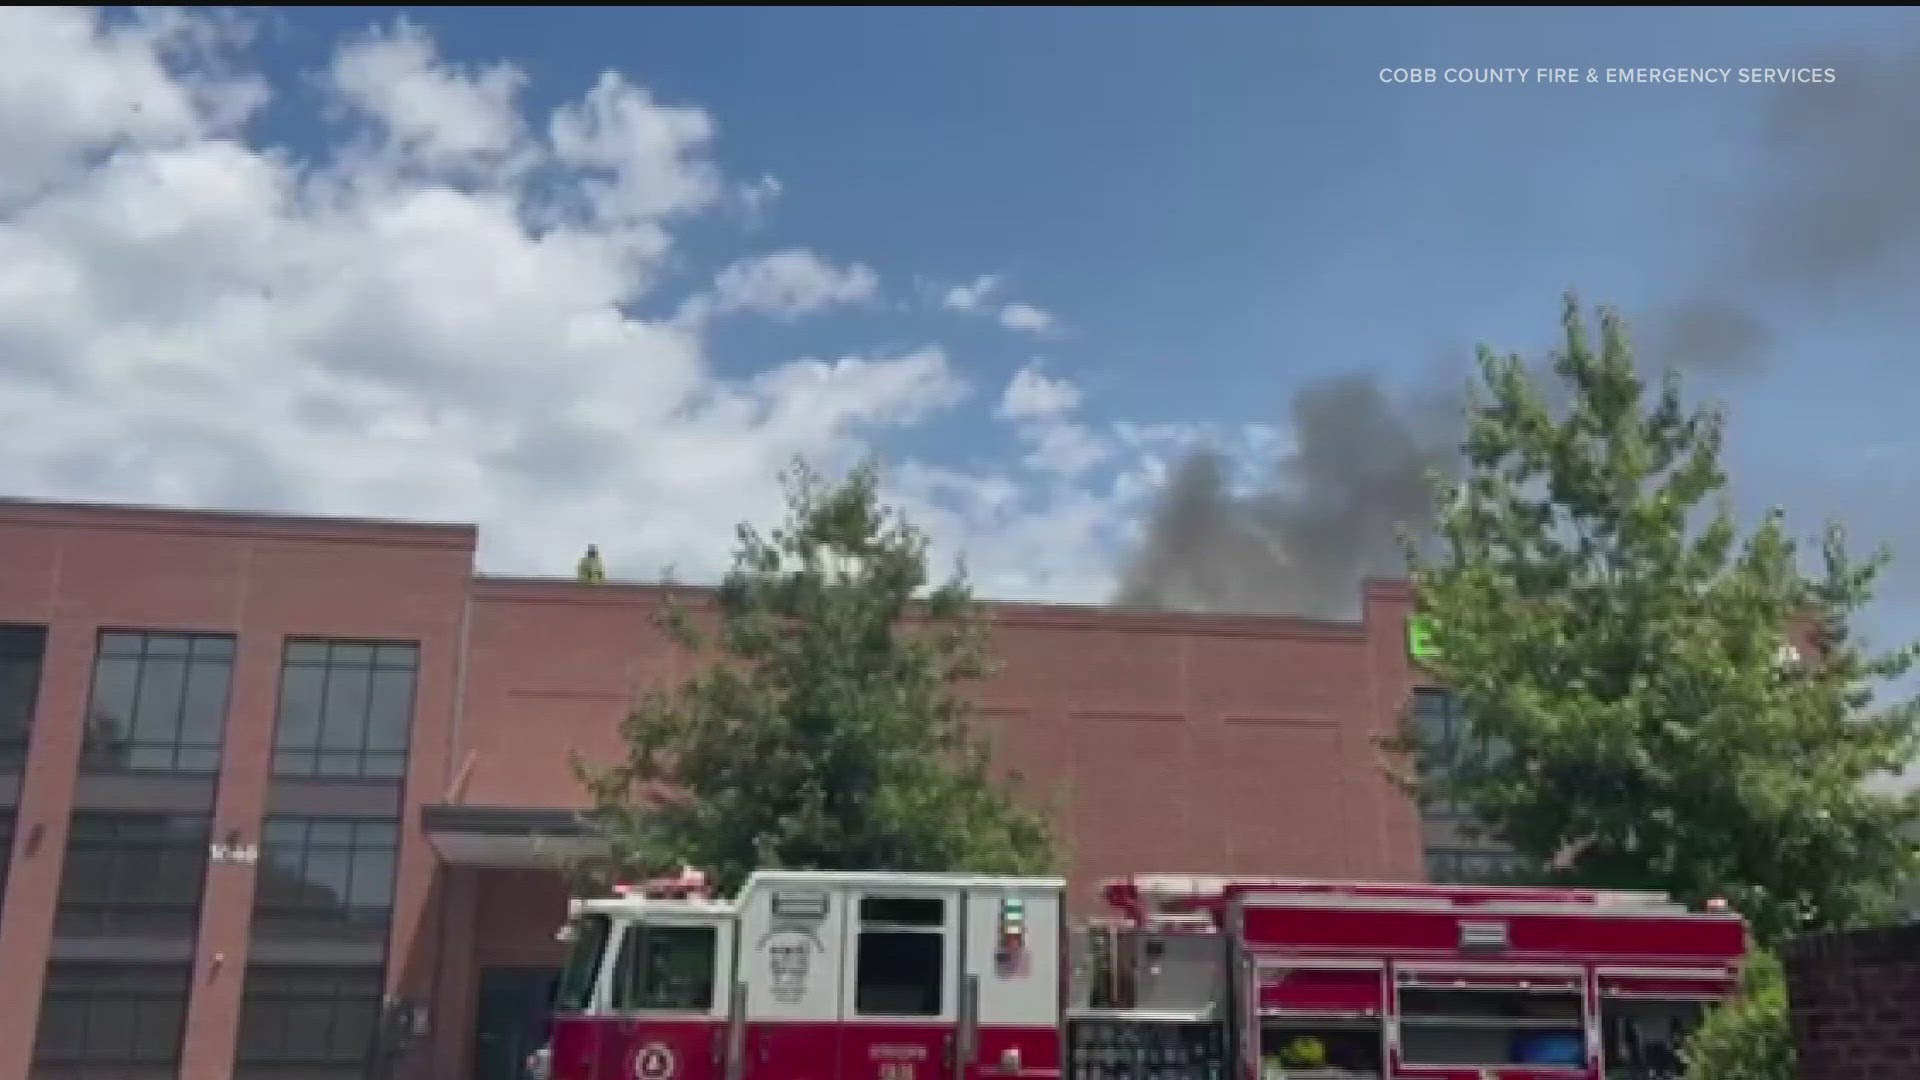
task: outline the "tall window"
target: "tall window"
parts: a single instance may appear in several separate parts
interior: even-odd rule
[[[234,638],[230,635],[128,632],[103,632],[99,638],[82,767],[97,771],[161,771],[209,773],[218,771],[233,664]]]
[[[1460,754],[1465,723],[1459,701],[1450,691],[1432,688],[1419,688],[1414,691],[1413,718],[1420,745],[1420,766],[1425,778],[1438,779]],[[1459,808],[1450,798],[1440,796],[1429,800],[1425,809],[1430,815],[1455,814]]]
[[[295,1076],[306,1078],[331,1077],[358,1078],[365,1076],[376,1049],[382,994],[382,970],[377,967],[250,966],[244,989],[238,1043],[238,1078]]]
[[[11,859],[14,836],[15,811],[11,808],[0,809],[0,905],[4,905],[4,899]]]
[[[1474,882],[1509,874],[1520,865],[1504,844],[1474,835],[1474,818],[1467,808],[1445,795],[1423,800],[1421,812],[1426,834],[1424,853],[1427,876],[1434,882]],[[1445,775],[1445,770],[1464,760],[1486,760],[1505,751],[1493,741],[1471,738],[1467,720],[1458,697],[1445,689],[1416,688],[1412,705],[1414,725],[1420,742],[1420,762],[1424,779],[1435,780]]]
[[[856,1012],[866,1016],[937,1016],[942,1013],[944,980],[945,901],[938,897],[892,897],[870,896],[861,898],[856,964]]]
[[[172,1076],[179,1065],[191,970],[186,964],[99,964],[56,961],[48,965],[34,1055],[35,1075],[99,1077]],[[42,1073],[41,1066],[55,1066],[59,1071]]]
[[[210,846],[210,824],[207,816],[79,811],[72,815],[59,895],[57,932],[63,935],[137,935],[191,938],[196,931]]]
[[[417,645],[295,640],[287,643],[284,656],[275,757],[275,775],[293,777],[364,778],[400,778],[405,771],[418,661]]]
[[[384,941],[392,903],[399,828],[395,821],[288,817],[274,817],[266,820],[256,887],[255,932],[271,937],[312,939],[342,937]]]
[[[0,625],[0,771],[18,771],[24,763],[38,690],[45,645],[45,629],[37,626]]]

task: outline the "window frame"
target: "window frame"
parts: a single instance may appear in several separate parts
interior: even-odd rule
[[[601,983],[608,967],[609,945],[622,926],[608,914],[590,913],[570,924],[574,934],[567,961],[555,985],[552,1010],[557,1015],[584,1015],[600,1009]],[[572,981],[577,974],[579,981]]]
[[[135,774],[218,775],[232,703],[232,686],[238,646],[236,635],[230,632],[141,628],[103,627],[96,634],[83,731],[81,773]],[[142,695],[147,682],[149,662],[162,662],[178,660],[183,665],[171,739],[139,739]],[[124,739],[103,748],[93,733],[101,719],[103,668],[109,661],[134,663],[133,690],[125,721],[128,733]],[[210,727],[212,741],[187,740],[188,708],[197,664],[222,670],[218,711]],[[110,760],[122,746],[128,755],[139,749],[170,748],[170,765],[162,766]],[[155,651],[156,642],[184,638],[186,652],[178,654]],[[109,651],[110,639],[138,638],[139,646],[136,652]],[[180,760],[189,751],[210,754],[208,765],[183,768]],[[211,655],[201,653],[204,646]]]
[[[1421,972],[1427,978],[1412,982],[1396,977],[1391,988],[1392,1020],[1403,1066],[1426,1070],[1474,1070],[1524,1068],[1547,1075],[1585,1076],[1585,1065],[1531,1065],[1510,1059],[1518,1057],[1511,1049],[1503,1056],[1509,1060],[1485,1060],[1450,1062],[1428,1060],[1409,1046],[1408,1029],[1430,1032],[1447,1030],[1503,1033],[1509,1037],[1520,1032],[1577,1032],[1584,1052],[1591,1049],[1596,1016],[1587,999],[1584,973],[1514,969],[1496,973],[1462,967],[1459,971]],[[1406,1010],[1408,993],[1466,1000],[1479,995],[1492,1002],[1498,994],[1526,999],[1556,999],[1572,1006],[1572,1017],[1507,1017],[1490,1007],[1485,1011],[1444,1012],[1432,1010]],[[1454,974],[1463,975],[1462,984],[1445,985],[1445,978]]]
[[[287,779],[404,781],[410,762],[412,732],[418,707],[421,647],[418,641],[287,636],[282,645],[272,753],[272,776]],[[364,699],[352,706],[358,710],[358,739],[352,747],[327,747],[327,707],[335,684],[335,671],[365,673]],[[404,672],[408,675],[404,712],[397,749],[376,748],[373,743],[377,675],[383,672]],[[289,743],[288,722],[294,673],[318,671],[319,682],[311,743]],[[352,758],[352,770],[330,770],[322,765],[327,758]],[[339,658],[342,651],[368,649],[367,662]],[[404,650],[410,659],[403,663],[385,661],[391,650]],[[319,660],[302,658],[302,652],[318,647],[324,651]],[[372,763],[391,764],[392,772],[373,770]]]
[[[204,902],[213,826],[211,813],[75,810],[69,819],[56,902],[56,934],[86,936],[135,932],[145,936],[194,939],[197,935],[199,918]],[[151,896],[131,898],[123,883],[145,876],[125,869],[129,858],[147,858],[162,866],[179,857],[197,869],[187,877],[196,885],[192,897],[155,899]],[[182,830],[179,842],[167,844],[132,843],[121,830],[134,819],[158,820],[162,831]],[[98,896],[76,895],[76,889],[89,883],[74,877],[75,870],[104,855],[110,865],[106,875],[107,893]],[[112,834],[93,834],[87,826],[100,822],[114,824]],[[179,919],[180,927],[170,931],[151,929],[152,924],[171,919]],[[132,837],[138,840],[152,839],[152,833]]]
[[[270,814],[262,821],[256,888],[251,914],[254,940],[308,940],[356,930],[376,936],[383,944],[391,928],[403,838],[400,819],[386,816],[330,816],[295,814]],[[387,889],[380,905],[351,903],[355,880],[368,869],[356,864],[357,857],[387,855]],[[331,882],[318,882],[311,872],[318,854],[323,859],[344,856],[346,876],[339,895],[340,902],[331,906],[307,902],[306,895],[316,888],[331,887]],[[273,897],[260,878],[270,873],[286,875],[301,894],[300,901],[288,902]],[[274,833],[298,826],[301,831],[298,867],[276,861],[275,856],[288,850],[290,845]],[[344,840],[315,839],[316,832],[345,826],[352,830]],[[390,829],[391,841],[369,840],[362,836],[362,829]],[[280,926],[298,926],[298,932],[282,932]]]
[[[1495,876],[1503,876],[1520,870],[1523,866],[1517,855],[1505,847],[1468,847],[1449,845],[1445,846],[1427,846],[1423,851],[1424,868],[1430,882],[1450,884],[1480,884]]]
[[[1464,710],[1455,692],[1445,687],[1426,685],[1414,687],[1410,704],[1414,730],[1420,741],[1417,764],[1423,778],[1448,768],[1468,754],[1487,756],[1500,752],[1494,740],[1483,737],[1468,746],[1462,736],[1466,726]],[[1478,862],[1498,874],[1519,867],[1518,859],[1507,845],[1492,837],[1477,838],[1482,842],[1477,846],[1451,842],[1439,844],[1423,842],[1423,870],[1429,881],[1475,881],[1465,876],[1467,862]],[[1446,827],[1456,834],[1462,827],[1479,828],[1479,824],[1468,808],[1453,799],[1432,799],[1422,796],[1416,805],[1422,824]],[[1436,742],[1429,742],[1427,718],[1437,718],[1441,738]],[[1438,703],[1437,711],[1425,707],[1428,702]]]
[[[936,1023],[955,1021],[959,993],[957,929],[962,898],[955,892],[906,888],[878,888],[853,892],[847,918],[853,941],[852,962],[845,964],[843,995],[852,1016],[862,1020],[880,1020],[902,1023]],[[861,993],[867,935],[915,935],[939,938],[939,965],[936,982],[937,1007],[934,1012],[877,1011],[864,1008]],[[867,900],[939,900],[942,918],[938,924],[890,922],[865,917]]]
[[[17,819],[17,808],[12,806],[0,807],[0,914],[4,914],[4,900],[9,877]]]
[[[609,987],[609,1013],[624,1016],[710,1018],[726,1012],[721,972],[726,970],[725,935],[718,920],[649,915],[642,919],[623,923],[618,944],[609,954],[614,958]],[[653,938],[653,932],[660,931],[704,931],[708,942],[707,1000],[704,1005],[692,1007],[673,1007],[651,1004],[629,1004],[629,992],[635,986],[629,975],[644,956],[643,951]]]
[[[262,964],[247,966],[235,1042],[235,1076],[244,1076],[248,1070],[295,1068],[307,1070],[343,1070],[343,1076],[359,1076],[378,1059],[384,1012],[384,965],[330,965]],[[366,1045],[357,1052],[304,1056],[286,1052],[289,1036],[298,1021],[298,1009],[317,1005],[327,1009],[327,1043],[332,1044],[342,1017],[342,1006],[370,1008],[371,1020]],[[259,1023],[261,1006],[280,1006],[275,1042],[278,1055],[258,1052],[259,1032],[248,1030],[249,1019]],[[255,980],[292,973],[296,979],[332,978],[335,982],[323,992],[261,985]],[[357,987],[353,979],[365,980]]]
[[[26,690],[20,700],[18,734],[10,734],[5,727],[8,710],[7,698],[0,694],[0,772],[19,772],[24,770],[31,746],[37,711],[37,701],[44,673],[48,633],[47,627],[39,624],[0,622],[0,669],[17,667],[31,672],[24,681]],[[31,649],[18,644],[29,639],[33,641]],[[9,684],[0,677],[0,690]]]
[[[163,1069],[178,1069],[183,1056],[185,1027],[193,983],[191,962],[165,963],[70,961],[54,961],[47,966],[39,1018],[36,1024],[31,1060],[34,1066]],[[135,1045],[142,1026],[139,1008],[144,1003],[177,1002],[178,1023],[173,1032],[168,1056],[143,1056],[136,1051],[122,1056],[99,1055],[100,1041],[90,1037],[96,1005],[101,1002],[132,1002]],[[166,972],[177,984],[177,992],[144,992],[121,989],[121,993],[98,993],[98,987],[88,987],[77,994],[64,979],[78,972],[97,973]],[[58,1006],[76,1000],[84,1002],[79,1021],[81,1051],[78,1055],[48,1054],[42,1050],[50,1020],[58,1015]]]

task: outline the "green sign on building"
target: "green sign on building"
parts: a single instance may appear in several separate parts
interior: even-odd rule
[[[1425,661],[1433,659],[1437,656],[1438,650],[1432,639],[1432,622],[1428,617],[1416,614],[1409,618],[1407,626],[1409,656],[1418,661]]]

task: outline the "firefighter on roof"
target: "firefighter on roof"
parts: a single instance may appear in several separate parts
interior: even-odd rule
[[[596,545],[589,545],[577,568],[577,579],[583,583],[601,583],[605,581],[604,567]]]

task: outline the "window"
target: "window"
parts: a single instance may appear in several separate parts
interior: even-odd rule
[[[1504,751],[1497,742],[1486,741],[1468,745],[1468,724],[1457,696],[1442,688],[1416,688],[1411,711],[1420,746],[1420,767],[1427,778],[1443,775],[1448,768],[1470,755],[1483,762]],[[1427,877],[1434,882],[1470,883],[1508,874],[1518,869],[1520,865],[1504,845],[1489,838],[1470,847],[1451,840],[1436,843],[1430,838],[1425,851]],[[1421,811],[1424,822],[1456,837],[1472,827],[1473,817],[1466,807],[1442,795],[1423,799]]]
[[[610,932],[610,919],[604,915],[586,916],[572,927],[574,937],[569,958],[556,989],[554,1007],[557,1012],[585,1012],[592,1004],[592,999],[601,966],[602,955]]]
[[[863,897],[860,904],[860,923],[856,963],[856,1012],[869,1016],[939,1016],[943,1008],[945,925],[945,900],[937,897]]]
[[[0,809],[0,904],[3,904],[12,853],[12,845],[14,837],[15,812],[12,808]]]
[[[360,1078],[373,1060],[380,1023],[383,973],[379,967],[292,967],[250,966],[244,989],[238,1040],[238,1075],[277,1075],[271,1069],[299,1068],[301,1077],[333,1076]]]
[[[0,771],[18,771],[24,764],[38,691],[45,644],[45,628],[34,626],[0,625]]]
[[[1458,701],[1449,691],[1423,688],[1415,691],[1413,714],[1420,747],[1420,768],[1430,774],[1445,772],[1459,757],[1465,724]],[[1451,812],[1454,808],[1451,803],[1439,803],[1432,808],[1444,812]]]
[[[284,656],[274,770],[278,776],[348,778],[400,778],[405,770],[418,660],[418,646],[293,639],[287,644]]]
[[[217,772],[231,679],[235,639],[229,635],[122,632],[105,632],[100,635],[81,767],[91,771],[134,771]]]
[[[1423,766],[1443,769],[1453,763],[1471,758],[1483,762],[1496,760],[1507,752],[1502,740],[1484,735],[1469,743],[1469,723],[1460,699],[1450,691],[1437,688],[1419,688],[1414,691],[1413,718],[1423,752]]]
[[[341,935],[384,939],[392,902],[399,825],[391,819],[366,820],[290,817],[270,817],[264,824],[255,898],[255,927],[258,934],[298,938]]]
[[[1562,986],[1551,978],[1466,987],[1401,986],[1398,1001],[1404,1060],[1410,1065],[1475,1066],[1531,1065],[1579,1068],[1585,1064],[1586,1041],[1581,990],[1577,980],[1567,979]]]
[[[210,824],[207,816],[79,811],[71,817],[59,899],[57,932],[63,935],[127,934],[192,937],[196,931],[210,846]]]
[[[1697,1029],[1706,1011],[1706,1002],[1650,999],[1632,1000],[1604,999],[1601,1006],[1604,1061],[1608,1080],[1659,1080],[1664,1077],[1685,1075],[1681,1056],[1687,1041]]]
[[[711,926],[681,926],[635,923],[628,926],[623,942],[614,990],[614,1008],[624,1011],[655,1010],[705,1013],[713,1008],[716,940],[716,929]]]
[[[1520,860],[1508,851],[1497,847],[1479,848],[1429,847],[1424,852],[1428,880],[1437,883],[1468,884],[1493,882],[1518,872],[1522,867]]]
[[[171,1077],[179,1062],[191,969],[188,965],[93,964],[52,962],[47,969],[34,1056],[34,1065],[93,1066],[119,1069],[146,1068]]]

